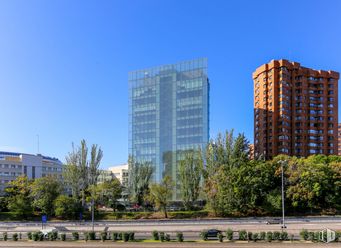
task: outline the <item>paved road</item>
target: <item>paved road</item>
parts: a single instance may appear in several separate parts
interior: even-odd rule
[[[265,221],[270,218],[246,218],[234,219],[230,218],[228,219],[179,220],[145,220],[123,221],[99,221],[95,223],[95,231],[99,232],[104,230],[106,228],[108,232],[119,231],[132,231],[136,232],[136,237],[141,238],[150,237],[151,231],[155,230],[167,232],[173,234],[178,231],[184,232],[185,237],[192,239],[197,239],[200,232],[205,229],[212,228],[216,228],[224,231],[228,228],[232,228],[234,230],[244,230],[256,232],[263,231],[272,231],[281,230],[280,225],[266,225]],[[297,236],[300,230],[304,229],[317,231],[325,228],[329,228],[335,230],[341,230],[341,217],[312,217],[310,218],[289,218],[286,220],[288,233]],[[41,229],[41,222],[0,222],[0,232],[22,232],[37,231]],[[91,230],[91,222],[49,222],[46,228],[56,228],[61,232],[70,233],[74,231],[82,232]]]
[[[319,248],[322,246],[328,248],[340,247],[340,244],[334,243],[327,244],[315,243],[298,243],[300,242],[293,243],[289,242],[285,243],[274,243],[276,242],[268,243],[256,243],[252,242],[248,243],[206,243],[178,243],[174,242],[168,243],[128,243],[98,242],[87,242],[89,243],[81,242],[0,242],[0,247],[16,247],[29,248],[33,247],[48,248],[72,248],[76,247],[97,248],[109,248],[113,247],[132,248],[138,247],[163,248],[194,248],[192,247],[205,248],[209,247],[218,248],[259,248],[279,248],[283,247],[304,248]]]

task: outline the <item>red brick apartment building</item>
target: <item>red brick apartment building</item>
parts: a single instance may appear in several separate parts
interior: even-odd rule
[[[274,60],[257,68],[253,74],[254,86],[254,153],[255,157],[264,156],[267,160],[279,154],[284,154],[292,156],[305,157],[314,154],[338,154],[338,85],[339,73],[334,71],[328,71],[316,70],[303,67],[298,63],[282,59],[280,60]]]

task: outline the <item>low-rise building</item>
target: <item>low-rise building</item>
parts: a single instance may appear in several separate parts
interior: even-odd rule
[[[108,170],[112,172],[117,179],[121,182],[122,186],[124,186],[126,189],[128,186],[128,180],[129,176],[128,169],[128,164],[120,164],[122,165],[113,166],[108,168]]]
[[[38,154],[37,155],[20,153],[0,151],[0,194],[3,193],[7,183],[16,179],[18,176],[25,175],[30,179],[40,178],[45,176],[52,175],[62,180],[63,163],[59,159]]]

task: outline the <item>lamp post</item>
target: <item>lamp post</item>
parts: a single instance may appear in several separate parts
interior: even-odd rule
[[[285,221],[285,210],[284,193],[284,168],[283,164],[286,163],[286,160],[280,160],[279,162],[281,165],[281,183],[282,199],[282,224],[281,228],[283,229],[286,228]]]

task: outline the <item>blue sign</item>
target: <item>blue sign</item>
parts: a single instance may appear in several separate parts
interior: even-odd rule
[[[47,223],[47,215],[42,215],[42,221],[43,223]]]
[[[79,217],[81,221],[83,218],[82,212],[80,212]]]

